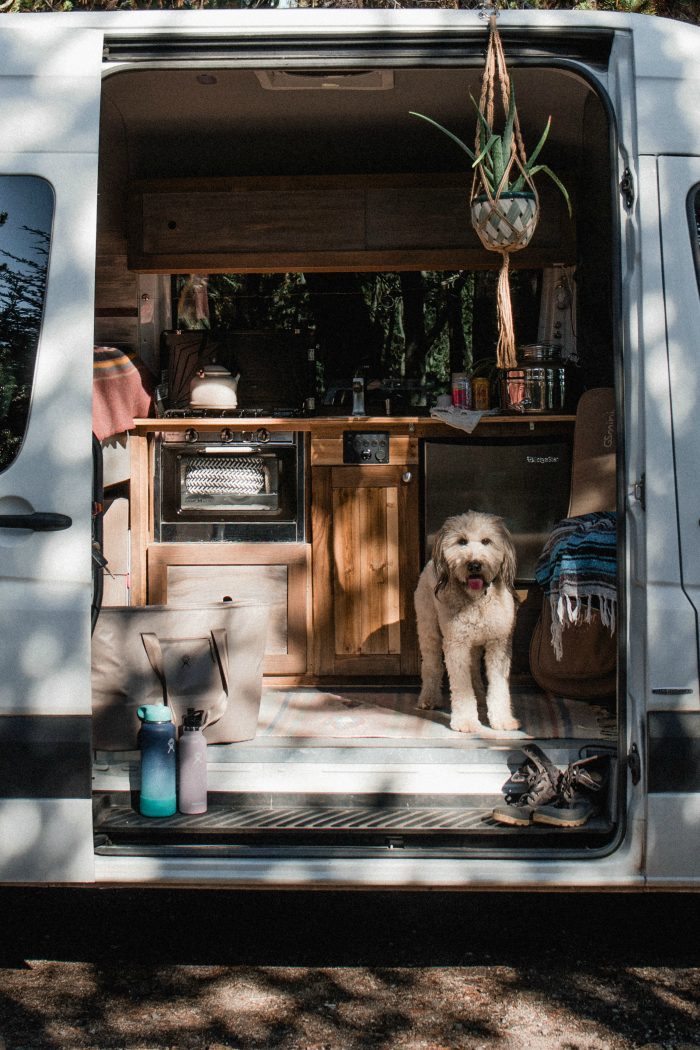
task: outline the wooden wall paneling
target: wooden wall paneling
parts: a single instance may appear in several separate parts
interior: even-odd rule
[[[95,305],[96,309],[95,340],[97,345],[128,344],[138,349],[138,276],[129,269],[127,259],[128,251],[126,189],[128,183],[127,152],[124,128],[121,115],[107,104],[101,114],[101,130],[97,225]]]

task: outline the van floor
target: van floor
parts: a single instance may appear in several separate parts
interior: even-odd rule
[[[558,845],[589,846],[608,837],[614,825],[614,776],[602,811],[582,827],[562,830],[534,824],[524,829],[496,823],[490,813],[504,798],[503,785],[525,759],[519,744],[535,741],[561,769],[582,756],[601,750],[615,758],[615,717],[609,706],[550,697],[531,687],[513,690],[513,709],[523,728],[506,733],[457,734],[449,728],[449,711],[416,711],[417,689],[353,687],[264,689],[256,739],[236,743],[208,745],[208,808],[206,814],[149,819],[138,814],[139,752],[96,752],[93,774],[96,846],[99,853],[215,849],[266,844],[367,845],[462,845],[466,843],[551,845],[554,834]]]

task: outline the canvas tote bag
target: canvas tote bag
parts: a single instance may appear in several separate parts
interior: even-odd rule
[[[166,702],[171,708],[175,725],[180,726],[188,707],[206,711],[205,735],[209,743],[225,743],[252,739],[256,733],[262,686],[262,666],[267,632],[268,606],[258,602],[234,601],[196,607],[165,606],[102,608],[92,640],[93,747],[99,750],[135,750],[139,725],[136,709],[142,705]]]

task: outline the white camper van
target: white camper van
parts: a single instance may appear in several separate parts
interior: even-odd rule
[[[418,112],[472,141],[489,24],[478,12],[301,10],[7,15],[0,22],[0,878],[4,883],[240,887],[693,889],[700,886],[700,506],[697,475],[700,302],[700,29],[652,17],[505,10],[497,16],[525,142],[532,151],[551,115],[551,130],[540,157],[568,189],[573,219],[555,182],[539,174],[540,221],[532,241],[510,261],[519,368],[495,371],[497,255],[483,248],[469,220],[469,159]],[[412,594],[444,520],[469,509],[500,515],[515,539],[518,607],[509,684],[518,729],[455,730],[447,708],[419,709],[420,661]],[[107,666],[134,678],[150,622],[165,642],[204,631],[202,613],[227,616],[226,713],[209,727],[207,812],[151,818],[139,810],[139,741],[127,687],[104,682]],[[573,664],[558,687],[535,664],[551,650],[541,571],[557,527],[604,519],[615,541],[604,595],[561,632]],[[533,753],[564,777],[589,758],[599,771],[597,797],[566,821],[558,795],[553,819],[498,819],[508,805],[521,816],[538,771]],[[119,624],[118,648],[108,653],[108,623]],[[262,608],[267,630],[252,630]]]

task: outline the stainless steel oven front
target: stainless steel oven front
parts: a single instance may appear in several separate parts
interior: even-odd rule
[[[305,539],[304,463],[304,434],[295,432],[271,432],[264,428],[238,430],[225,427],[214,433],[199,433],[193,425],[184,432],[163,432],[158,438],[156,451],[154,532],[156,542],[299,542]]]

